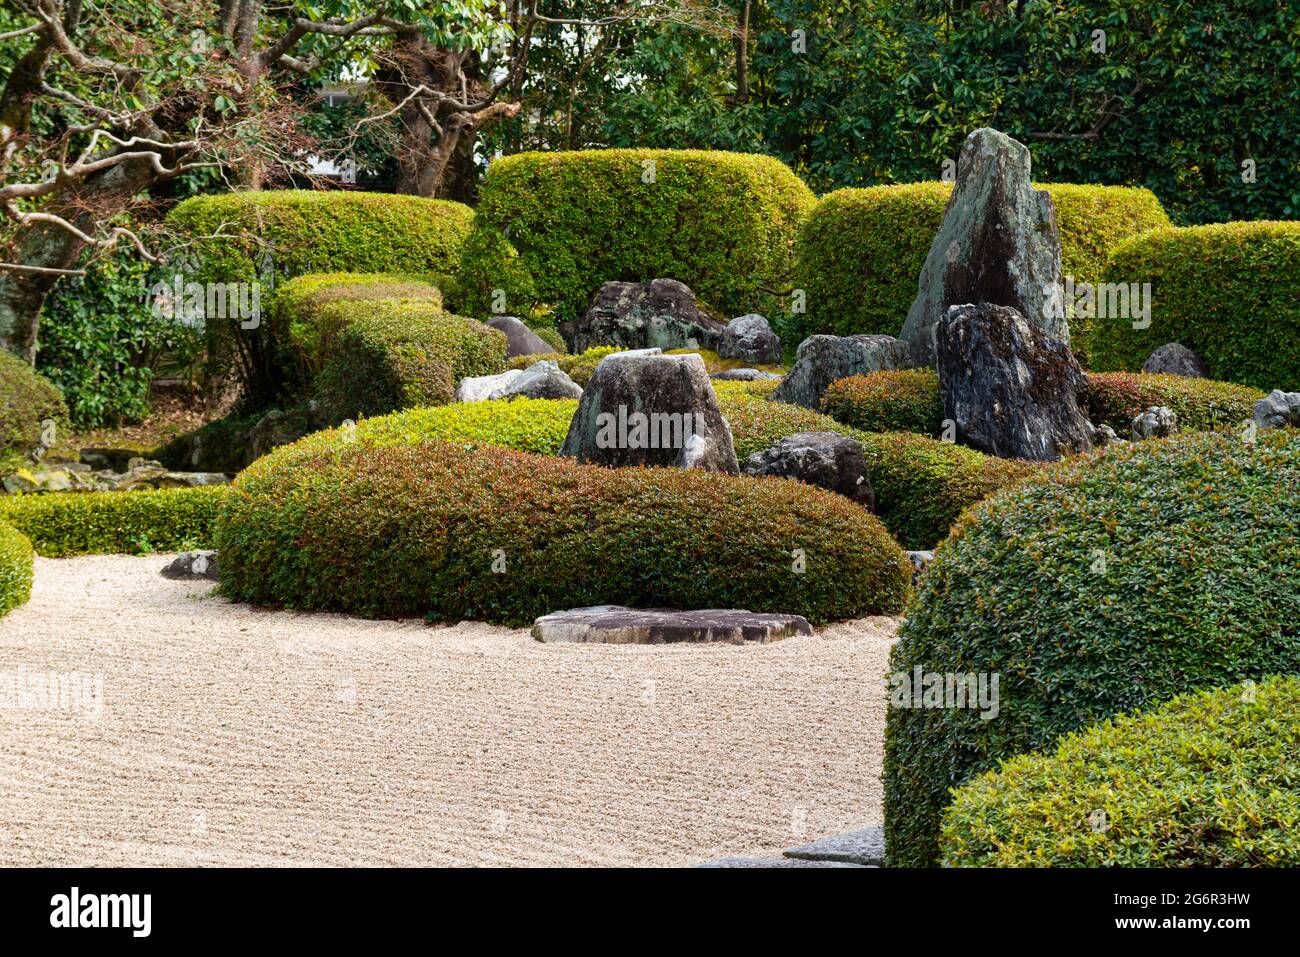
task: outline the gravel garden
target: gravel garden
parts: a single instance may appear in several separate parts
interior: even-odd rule
[[[201,353],[235,399],[201,424],[146,443],[81,442],[62,392],[21,357],[0,349],[0,660],[7,710],[0,736],[4,864],[574,864],[764,866],[1279,866],[1300,864],[1300,587],[1300,222],[1257,221],[1176,227],[1148,189],[1034,182],[1028,146],[987,127],[966,137],[953,180],[815,192],[774,157],[720,151],[627,149],[517,153],[491,162],[476,205],[347,189],[234,191],[187,198],[168,213],[167,228],[186,249],[182,270],[150,292],[177,307],[207,297]],[[212,315],[213,290],[230,306],[257,289],[254,314]],[[823,838],[853,851],[784,853]]]

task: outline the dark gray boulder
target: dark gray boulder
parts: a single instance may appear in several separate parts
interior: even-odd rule
[[[759,364],[779,364],[783,358],[781,339],[774,333],[765,317],[757,314],[748,314],[733,319],[725,326],[717,352],[721,357]]]
[[[516,316],[495,316],[483,321],[485,325],[503,332],[507,340],[507,359],[522,355],[545,354],[555,352],[554,347],[541,338]]]
[[[160,574],[166,578],[174,580],[193,580],[197,579],[217,581],[219,577],[218,572],[218,552],[209,550],[202,551],[190,551],[182,553],[161,570]]]
[[[1176,414],[1169,407],[1159,406],[1152,406],[1132,419],[1130,431],[1132,440],[1137,441],[1153,438],[1167,437],[1179,431]]]
[[[521,398],[548,399],[574,399],[581,398],[583,390],[552,360],[543,360],[534,363],[502,385],[487,394],[488,400]]]
[[[666,350],[682,348],[699,348],[717,351],[726,327],[701,310],[691,289],[677,280],[660,278],[645,283],[605,282],[597,292],[582,319],[560,324],[558,328],[570,350],[576,354],[594,346],[606,345],[629,349],[657,347]]]
[[[883,827],[872,826],[821,839],[783,852],[784,857],[798,860],[848,863],[868,867],[882,867],[884,862],[884,840]]]
[[[611,466],[675,466],[739,474],[730,427],[720,409],[701,357],[695,354],[663,355],[656,349],[614,353],[601,360],[586,386],[560,453],[582,461]]]
[[[656,644],[686,642],[766,643],[794,635],[812,635],[811,625],[801,615],[767,614],[731,609],[678,610],[672,609],[636,609],[623,606],[604,605],[561,611],[536,619],[532,631],[533,638],[545,642],[560,642]]]
[[[798,347],[794,364],[782,383],[771,396],[771,400],[818,409],[823,395],[831,383],[845,377],[879,371],[908,368],[914,364],[907,343],[886,335],[857,335],[846,337],[816,335],[804,340]]]
[[[1035,328],[1014,308],[983,303],[952,306],[937,330],[937,368],[945,417],[954,421],[958,440],[981,451],[1004,458],[1054,460],[1068,453],[1091,450],[1093,429],[1083,410],[1088,382],[1068,346]]]
[[[1253,414],[1255,424],[1260,428],[1277,428],[1287,426],[1300,427],[1300,392],[1285,392],[1281,390],[1275,390],[1255,404]]]
[[[918,364],[934,365],[937,328],[951,306],[966,303],[990,303],[1015,308],[1033,327],[1064,343],[1070,342],[1061,286],[1059,235],[1053,203],[1048,193],[1031,187],[1029,148],[994,129],[978,129],[967,137],[959,157],[956,182],[942,222],[925,261],[915,296],[900,337],[910,344]]]
[[[772,448],[752,454],[744,468],[747,475],[791,478],[835,492],[874,512],[875,494],[867,475],[866,463],[860,443],[839,433],[829,432],[803,432],[784,437]]]
[[[1175,375],[1196,378],[1209,378],[1209,370],[1202,358],[1192,350],[1174,341],[1161,346],[1152,352],[1144,364],[1142,371],[1146,373]]]

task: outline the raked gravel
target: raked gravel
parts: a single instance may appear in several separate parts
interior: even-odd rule
[[[842,624],[768,645],[629,646],[541,644],[522,631],[474,623],[446,626],[252,609],[214,596],[212,583],[167,581],[158,574],[171,556],[38,559],[32,601],[0,621],[0,680],[33,682],[39,674],[81,672],[91,693],[79,707],[40,708],[0,698],[0,865],[688,865],[724,856],[777,856],[787,847],[881,821],[880,773],[885,701],[883,677],[896,622],[883,617]],[[94,680],[102,678],[102,701],[93,697]]]

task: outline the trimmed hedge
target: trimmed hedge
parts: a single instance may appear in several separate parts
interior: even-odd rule
[[[894,431],[913,432],[932,436],[938,433],[944,415],[937,373],[930,369],[912,369],[851,376],[832,383],[822,397],[821,406],[823,412],[840,422],[868,432]]]
[[[53,420],[57,433],[67,427],[68,411],[59,390],[23,360],[5,350],[0,348],[0,466],[16,467],[42,444],[43,421]]]
[[[191,239],[195,268],[185,281],[228,283],[266,281],[263,266],[269,260],[276,280],[312,273],[349,272],[419,275],[456,272],[473,217],[471,209],[459,203],[401,195],[290,190],[233,193],[192,197],[179,204],[166,219],[181,240]],[[286,342],[276,323],[264,321],[255,329],[243,330],[237,321],[216,321],[207,323],[208,343],[218,373],[234,367],[258,404],[268,404],[284,398],[279,382]],[[261,290],[260,303],[264,319],[273,313],[278,290],[273,286]]]
[[[1105,282],[1151,283],[1152,303],[1150,327],[1135,330],[1130,319],[1096,319],[1081,333],[1093,368],[1108,371],[1140,369],[1153,350],[1175,340],[1201,355],[1213,378],[1268,390],[1300,390],[1300,222],[1237,222],[1194,227],[1161,229],[1126,241],[1112,251],[1104,272]]]
[[[1177,414],[1180,431],[1206,431],[1238,427],[1252,420],[1255,403],[1266,395],[1262,391],[1229,383],[1177,376],[1136,373],[1094,373],[1089,374],[1088,413],[1095,425],[1108,424],[1122,437],[1128,438],[1133,418],[1152,406],[1166,406]]]
[[[806,291],[807,312],[802,318],[802,337],[815,334],[850,335],[864,333],[898,334],[917,291],[917,282],[927,254],[942,221],[952,187],[949,182],[928,182],[837,190],[824,196],[800,226],[796,246],[795,286]],[[1154,194],[1141,188],[1063,184],[1035,184],[1051,194],[1057,212],[1062,248],[1062,272],[1078,281],[1096,282],[1101,276],[1107,252],[1125,238],[1148,229],[1169,225],[1169,220]]]
[[[1109,424],[1121,437],[1128,438],[1133,418],[1152,406],[1163,405],[1177,413],[1180,431],[1206,431],[1237,427],[1252,419],[1254,403],[1265,396],[1263,392],[1247,387],[1204,379],[1140,373],[1088,373],[1087,411],[1094,424]],[[822,410],[841,423],[869,432],[908,431],[937,436],[941,427],[943,412],[938,377],[932,370],[885,371],[849,377],[833,382],[823,397]]]
[[[7,523],[0,521],[0,618],[27,602],[30,598],[33,579],[33,547],[31,541],[19,531]]]
[[[910,590],[908,560],[874,516],[842,497],[804,484],[672,469],[611,469],[489,446],[471,447],[434,441],[382,446],[332,430],[269,454],[243,473],[221,509],[217,534],[223,591],[235,600],[257,604],[390,617],[422,615],[519,625],[557,609],[602,604],[648,607],[735,607],[802,614],[814,622],[899,611]],[[807,571],[795,572],[793,550],[804,550]]]
[[[336,315],[337,328],[325,345],[323,366],[313,385],[321,419],[334,424],[346,418],[377,415],[412,406],[441,404],[451,401],[456,383],[463,377],[498,373],[505,367],[507,344],[505,334],[476,321],[447,313],[434,302],[375,300],[352,303],[334,303],[322,310],[327,316],[321,327],[329,323],[328,314],[336,310],[361,313],[359,317],[344,320]]]
[[[476,209],[475,234],[462,259],[460,308],[477,315],[493,312],[492,290],[506,290],[505,310],[521,314],[536,301],[552,304],[556,324],[581,317],[601,283],[613,280],[644,281],[665,276],[685,282],[701,300],[725,316],[772,309],[778,302],[762,290],[780,286],[790,275],[792,242],[799,221],[816,201],[810,189],[787,167],[772,157],[718,151],[613,149],[554,153],[524,153],[498,159],[490,165]]]
[[[959,789],[944,816],[942,839],[943,863],[948,866],[1185,867],[1299,866],[1300,854],[1300,678],[1286,676],[1220,690],[1182,695],[1148,713],[1111,719],[1098,726],[1066,736],[1053,753],[1018,756]],[[1090,816],[1104,813],[1104,827],[1094,827]]]
[[[1300,511],[1295,506],[1295,489],[1300,486],[1300,430],[1267,430],[1252,445],[1229,433],[1199,433],[1111,447],[1103,455],[1052,465],[1042,475],[977,506],[960,518],[927,570],[890,658],[892,672],[999,674],[1000,713],[991,721],[964,709],[889,709],[885,744],[885,819],[888,860],[892,866],[928,866],[937,862],[940,819],[953,788],[1016,754],[1047,748],[1060,735],[1120,713],[1153,705],[1185,690],[1229,685],[1244,678],[1300,671],[1300,593],[1288,571],[1300,567]]]
[[[201,487],[130,492],[101,492],[14,496],[0,499],[0,518],[28,537],[39,555],[54,558],[86,554],[124,553],[135,554],[156,551],[173,551],[212,546],[214,521],[219,503],[229,490],[228,486]]]

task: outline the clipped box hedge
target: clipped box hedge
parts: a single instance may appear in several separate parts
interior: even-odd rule
[[[1093,368],[1105,371],[1138,370],[1156,347],[1176,340],[1202,356],[1212,378],[1265,389],[1300,390],[1300,222],[1236,222],[1183,228],[1166,228],[1127,240],[1112,251],[1103,278],[1111,283],[1151,283],[1152,305],[1149,328],[1134,330],[1131,318],[1095,319],[1080,332]]]
[[[226,486],[202,487],[125,492],[68,493],[14,496],[0,499],[0,519],[25,534],[40,556],[57,558],[85,554],[140,553],[213,547],[213,525],[218,505],[230,488]]]
[[[503,310],[522,315],[536,302],[550,304],[556,324],[582,316],[600,285],[611,280],[643,281],[666,276],[685,282],[702,301],[727,318],[751,311],[768,312],[777,303],[764,289],[779,288],[789,277],[793,239],[798,223],[816,199],[794,172],[772,157],[718,151],[613,149],[554,153],[524,153],[498,159],[490,165],[476,209],[475,232],[462,259],[460,308],[478,316]],[[505,291],[506,303],[492,303],[495,289]]]
[[[280,386],[287,347],[282,328],[265,320],[273,314],[279,282],[306,273],[350,272],[419,275],[456,272],[473,217],[471,209],[455,202],[376,193],[289,190],[233,193],[192,197],[179,204],[166,219],[179,240],[193,242],[183,255],[196,261],[185,281],[229,283],[274,280],[261,288],[260,303],[264,321],[255,329],[241,329],[238,320],[208,321],[208,341],[216,371],[233,370],[242,378],[256,403],[272,403],[284,398]]]
[[[360,435],[331,430],[268,454],[243,473],[223,505],[217,530],[222,588],[231,598],[255,604],[389,617],[422,615],[519,625],[558,609],[603,604],[649,607],[734,607],[801,614],[813,622],[899,612],[910,590],[909,561],[876,518],[843,497],[804,484],[672,469],[611,469],[491,446],[427,441],[375,444]],[[802,550],[807,570],[797,571],[795,550]]]
[[[1180,696],[1149,712],[1112,719],[1064,738],[1053,753],[1022,755],[959,788],[944,816],[941,853],[946,866],[1021,867],[1300,867],[1300,677],[1280,676],[1252,684]]]
[[[884,802],[888,863],[892,866],[930,866],[938,862],[940,818],[954,788],[1017,754],[1049,748],[1060,735],[1134,709],[1148,708],[1187,690],[1223,686],[1251,677],[1300,672],[1300,593],[1289,571],[1300,567],[1300,509],[1295,508],[1295,489],[1300,486],[1300,431],[1268,430],[1252,444],[1228,433],[1194,433],[1161,441],[1119,444],[1099,456],[1061,463],[964,513],[928,568],[891,655],[891,671],[999,675],[1000,713],[991,721],[965,709],[889,708],[885,735]]]
[[[1166,406],[1177,414],[1180,431],[1207,431],[1239,427],[1252,419],[1254,403],[1265,396],[1260,390],[1212,380],[1140,373],[1088,373],[1087,412],[1094,424],[1111,426],[1122,439],[1129,436],[1132,419],[1152,406]],[[931,369],[874,372],[845,378],[832,383],[822,398],[822,411],[849,426],[868,432],[909,431],[938,436],[944,416],[938,377]]]
[[[68,412],[61,391],[21,359],[0,347],[0,467],[16,468],[43,442],[44,422],[54,422],[56,441],[68,424]]]
[[[934,181],[838,190],[824,196],[800,226],[796,246],[795,285],[806,293],[806,312],[802,317],[802,335],[899,334],[917,290],[917,284],[927,253],[940,226],[953,184]],[[1125,238],[1148,229],[1169,225],[1169,219],[1154,194],[1141,188],[1063,184],[1035,184],[1050,193],[1056,208],[1062,248],[1062,273],[1079,281],[1096,282],[1101,276],[1108,251]]]
[[[0,618],[27,602],[30,598],[33,579],[33,546],[28,538],[10,524],[0,520]]]

